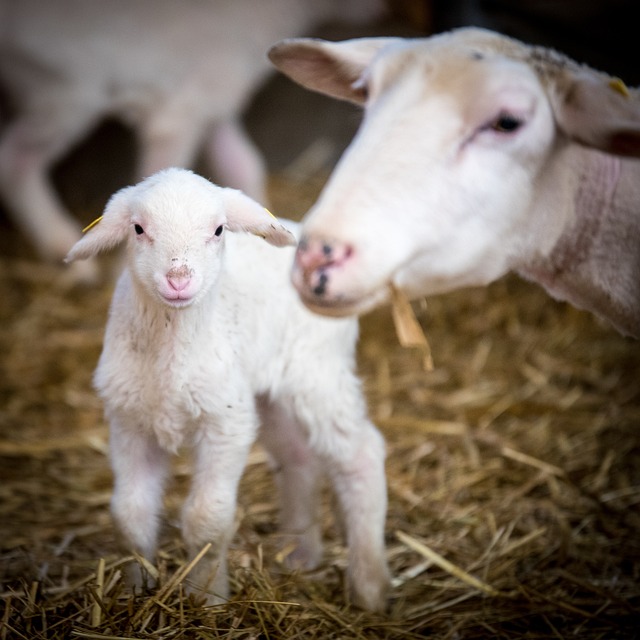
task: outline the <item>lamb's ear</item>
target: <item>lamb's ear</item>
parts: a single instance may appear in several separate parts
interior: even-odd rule
[[[292,38],[281,41],[273,46],[268,53],[270,61],[282,72],[296,82],[309,89],[358,104],[363,104],[366,99],[366,92],[356,83],[375,55],[384,47],[394,42],[399,42],[399,38],[376,37],[378,38],[360,38],[336,42],[310,38]]]
[[[130,203],[135,187],[127,187],[115,193],[108,202],[101,218],[85,229],[85,234],[70,250],[65,259],[67,263],[80,259],[86,259],[99,253],[113,248],[124,240],[130,227]]]
[[[232,231],[245,231],[263,238],[272,245],[280,247],[285,246],[293,246],[297,244],[295,236],[284,226],[266,209],[240,191],[231,189],[224,189],[224,203],[228,229]]]
[[[552,103],[557,123],[561,129],[571,137],[581,143],[608,153],[623,156],[640,157],[640,91],[627,88],[621,80],[585,68],[578,71],[568,71],[558,81]]]

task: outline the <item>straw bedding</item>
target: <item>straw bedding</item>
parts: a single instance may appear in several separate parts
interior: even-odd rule
[[[345,555],[328,496],[322,513],[327,549],[322,567],[308,574],[285,573],[277,553],[277,505],[263,452],[254,450],[242,482],[231,560],[233,598],[227,605],[206,609],[183,595],[189,569],[176,524],[181,498],[188,484],[188,458],[177,459],[157,565],[159,588],[152,593],[130,595],[120,579],[129,558],[118,552],[108,513],[111,485],[107,456],[107,429],[90,381],[99,354],[111,286],[71,290],[60,283],[59,270],[37,263],[18,247],[18,233],[5,226],[3,245],[14,247],[0,263],[0,604],[0,640],[24,638],[451,638],[640,638],[640,344],[623,338],[585,314],[551,300],[539,288],[509,277],[489,287],[435,298],[413,307],[431,345],[435,369],[425,371],[422,352],[399,346],[388,308],[363,318],[359,360],[372,416],[388,440],[389,513],[386,521],[388,557],[395,578],[388,615],[364,614],[345,603],[342,587]],[[275,175],[271,184],[274,212],[297,217],[312,201],[324,178],[299,182],[286,175]]]

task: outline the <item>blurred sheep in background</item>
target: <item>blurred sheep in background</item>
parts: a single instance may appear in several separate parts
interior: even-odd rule
[[[0,0],[0,83],[8,104],[10,120],[0,132],[0,198],[15,222],[42,258],[59,262],[80,235],[80,224],[68,211],[50,180],[52,166],[109,116],[122,120],[136,132],[136,180],[170,166],[192,167],[199,151],[221,184],[241,189],[261,202],[266,202],[264,158],[239,124],[242,111],[271,71],[264,53],[273,42],[287,36],[307,33],[332,19],[355,24],[372,23],[384,14],[383,0],[270,0],[256,3],[249,0],[111,0],[105,3],[81,0]],[[73,280],[94,280],[98,274],[95,263],[74,264]]]

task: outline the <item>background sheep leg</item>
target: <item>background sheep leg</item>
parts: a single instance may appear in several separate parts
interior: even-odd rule
[[[188,168],[193,167],[203,127],[203,122],[188,106],[176,103],[164,105],[152,114],[138,127],[137,134],[138,147],[137,178],[141,180],[161,170],[174,166]]]
[[[266,168],[261,153],[248,136],[239,122],[233,118],[211,124],[207,130],[206,118],[183,104],[166,104],[145,121],[138,130],[138,178],[143,179],[160,170],[173,166],[189,168],[194,166],[200,150],[217,183],[241,190],[261,203],[266,203]],[[200,145],[203,137],[205,141],[201,150]]]
[[[79,112],[78,108],[68,108],[69,117],[56,113],[28,112],[9,125],[0,139],[0,192],[14,221],[31,241],[40,257],[47,260],[60,263],[71,247],[81,236],[81,225],[69,214],[57,196],[49,177],[49,171],[54,162],[67,151],[88,126],[93,114]],[[74,263],[69,269],[69,280],[93,282],[98,278],[98,269],[93,260]]]
[[[281,506],[280,523],[282,538],[281,546],[283,550],[292,549],[285,557],[286,564],[291,568],[311,569],[317,566],[322,554],[321,527],[318,510],[319,506],[319,490],[320,468],[318,460],[309,447],[306,431],[293,417],[290,410],[276,404],[269,405],[265,402],[262,406],[263,425],[259,440],[268,451],[273,461],[275,479],[278,486]]]
[[[238,120],[232,118],[213,124],[208,133],[203,150],[206,159],[214,173],[217,182],[228,187],[239,189],[263,205],[267,205],[266,180],[266,168],[264,160],[260,151],[249,137]]]

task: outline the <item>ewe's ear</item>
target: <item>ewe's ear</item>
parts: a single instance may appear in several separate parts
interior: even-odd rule
[[[297,241],[293,234],[287,229],[271,214],[263,207],[240,191],[231,189],[224,189],[224,202],[227,219],[227,227],[232,231],[245,231],[263,238],[272,245],[280,247],[297,245]]]
[[[400,41],[399,38],[360,38],[338,42],[333,42],[309,38],[294,38],[284,40],[276,44],[269,50],[268,55],[275,67],[296,82],[309,89],[358,104],[363,104],[365,100],[364,92],[354,85],[373,58],[381,49],[391,43]]]
[[[614,155],[640,157],[640,91],[628,89],[621,80],[587,69],[582,69],[577,72],[568,71],[564,77],[558,80],[557,91],[552,104],[559,127],[568,135],[583,144]]]
[[[64,261],[68,263],[78,259],[86,259],[99,253],[113,248],[124,240],[130,226],[130,202],[135,187],[127,187],[117,192],[111,197],[106,206],[103,215],[98,222],[86,229],[86,233],[70,250]]]

